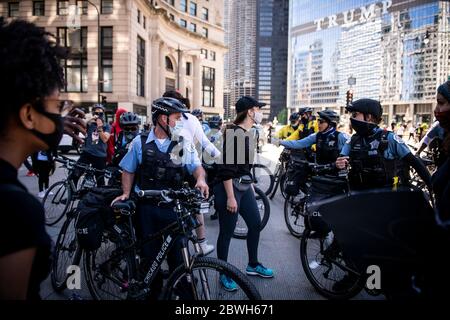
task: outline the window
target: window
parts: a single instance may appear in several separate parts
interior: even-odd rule
[[[192,23],[190,23],[190,28],[188,29],[192,32],[196,32],[196,24]]]
[[[202,29],[202,33],[203,37],[208,38],[208,29],[204,27]]]
[[[101,14],[112,14],[113,12],[113,0],[102,0],[101,3]]]
[[[187,12],[187,0],[180,0],[180,10],[184,12]]]
[[[141,38],[138,35],[137,42],[138,40],[137,47],[137,95],[143,97],[145,96],[145,41]]]
[[[175,0],[165,0],[166,2],[173,6],[174,6],[174,4]]]
[[[141,12],[138,8],[137,15],[137,21],[140,25],[141,17]]]
[[[146,18],[144,15],[143,20],[143,28],[146,29]]]
[[[45,2],[43,1],[33,1],[33,16],[45,16]]]
[[[88,13],[88,1],[77,1],[77,13],[80,15],[87,15]]]
[[[173,14],[169,14],[169,17],[171,21],[174,21],[175,20],[175,16]]]
[[[208,21],[209,17],[209,10],[207,8],[203,7],[202,10],[202,19],[206,21]]]
[[[203,58],[203,59],[207,59],[208,57],[208,50],[206,49],[201,49],[201,54]]]
[[[69,92],[87,92],[88,84],[87,59],[87,27],[83,27],[79,29],[72,30],[66,27],[57,28],[57,40],[60,45],[64,47],[70,48],[67,59],[61,61],[66,81],[65,86],[62,91]]]
[[[216,61],[216,52],[214,51],[210,51],[210,60],[215,61]]]
[[[68,9],[69,1],[57,1],[57,15],[62,15],[60,16],[67,15],[68,13]]]
[[[190,2],[190,13],[191,15],[196,16],[197,14],[197,4],[194,2]]]
[[[175,72],[174,71],[174,69],[173,64],[170,58],[166,56],[165,59],[165,67],[167,71]]]
[[[175,79],[167,78],[166,77],[166,82],[165,91],[174,91],[175,89]]]
[[[186,20],[182,19],[180,19],[180,26],[184,28],[188,27],[187,26],[187,24]]]
[[[191,64],[190,62],[186,62],[186,75],[189,76],[191,75]]]
[[[186,87],[185,96],[185,98],[189,99],[189,89],[190,88]]]
[[[101,84],[101,92],[112,92],[113,76],[113,68],[112,64],[113,58],[113,27],[101,27],[101,80],[100,78]]]
[[[215,69],[213,68],[205,67],[204,65],[202,75],[202,106],[209,107],[214,107],[215,105],[215,101],[214,97],[215,91]]]

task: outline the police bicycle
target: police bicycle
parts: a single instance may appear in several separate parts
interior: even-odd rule
[[[182,245],[181,254],[183,258],[183,264],[179,266],[170,274],[165,282],[160,298],[167,300],[183,300],[187,299],[198,300],[257,300],[262,299],[256,288],[243,273],[229,263],[218,259],[202,256],[201,249],[193,232],[199,225],[195,215],[209,211],[209,203],[203,200],[198,190],[184,187],[180,190],[141,190],[138,194],[138,199],[150,199],[160,201],[160,204],[173,206],[178,220],[158,232],[141,239],[137,239],[134,229],[133,218],[136,206],[133,200],[117,202],[112,206],[114,213],[114,221],[111,227],[107,228],[103,234],[101,247],[96,250],[84,252],[84,269],[89,290],[93,298],[97,300],[125,299],[130,300],[146,300],[151,293],[150,287],[168,253],[172,250],[175,240],[181,238]],[[149,264],[141,263],[140,255],[145,244],[164,235],[165,240],[155,260]],[[221,288],[219,278],[221,274],[225,274],[235,281],[241,290],[233,293],[228,292]]]

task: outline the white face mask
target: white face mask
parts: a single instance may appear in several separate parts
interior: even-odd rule
[[[183,122],[180,120],[179,120],[175,122],[175,126],[174,127],[170,127],[170,131],[172,135],[180,135],[181,131],[183,128]]]
[[[261,112],[255,112],[253,120],[254,120],[255,124],[260,124],[262,122],[263,118],[263,113]]]

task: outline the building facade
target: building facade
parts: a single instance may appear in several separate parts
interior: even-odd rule
[[[266,103],[268,107],[264,108],[268,118],[272,119],[286,108],[287,99],[286,95],[287,89],[287,68],[288,46],[289,5],[289,0],[257,0],[257,27],[256,50],[256,87],[259,100]]]
[[[161,96],[166,90],[175,89],[190,99],[193,108],[200,108],[208,115],[223,114],[223,56],[226,50],[224,45],[223,6],[220,1],[199,0],[195,1],[175,0],[169,1],[119,0],[94,0],[89,1],[4,1],[0,3],[0,15],[12,19],[18,18],[28,20],[56,35],[59,43],[70,48],[70,55],[63,65],[67,83],[60,98],[72,100],[78,105],[86,109],[104,97],[110,115],[118,106],[137,113],[148,123],[151,102]]]
[[[437,86],[448,79],[450,75],[450,7],[449,1],[417,0],[347,0],[332,2],[321,0],[312,2],[304,0],[291,0],[290,5],[288,76],[288,107],[293,111],[305,106],[311,106],[318,109],[331,108],[343,113],[348,90],[352,91],[353,99],[368,98],[380,100],[383,106],[383,119],[385,123],[408,121],[415,123],[432,121]]]

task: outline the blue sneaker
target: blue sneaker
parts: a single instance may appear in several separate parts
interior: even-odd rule
[[[272,278],[274,275],[273,270],[270,269],[265,267],[261,264],[259,264],[254,268],[252,268],[252,267],[248,265],[246,269],[246,273],[249,275],[258,276],[265,278]]]
[[[231,279],[227,276],[223,274],[221,275],[220,276],[220,282],[223,287],[226,291],[233,292],[238,290],[237,284]]]

